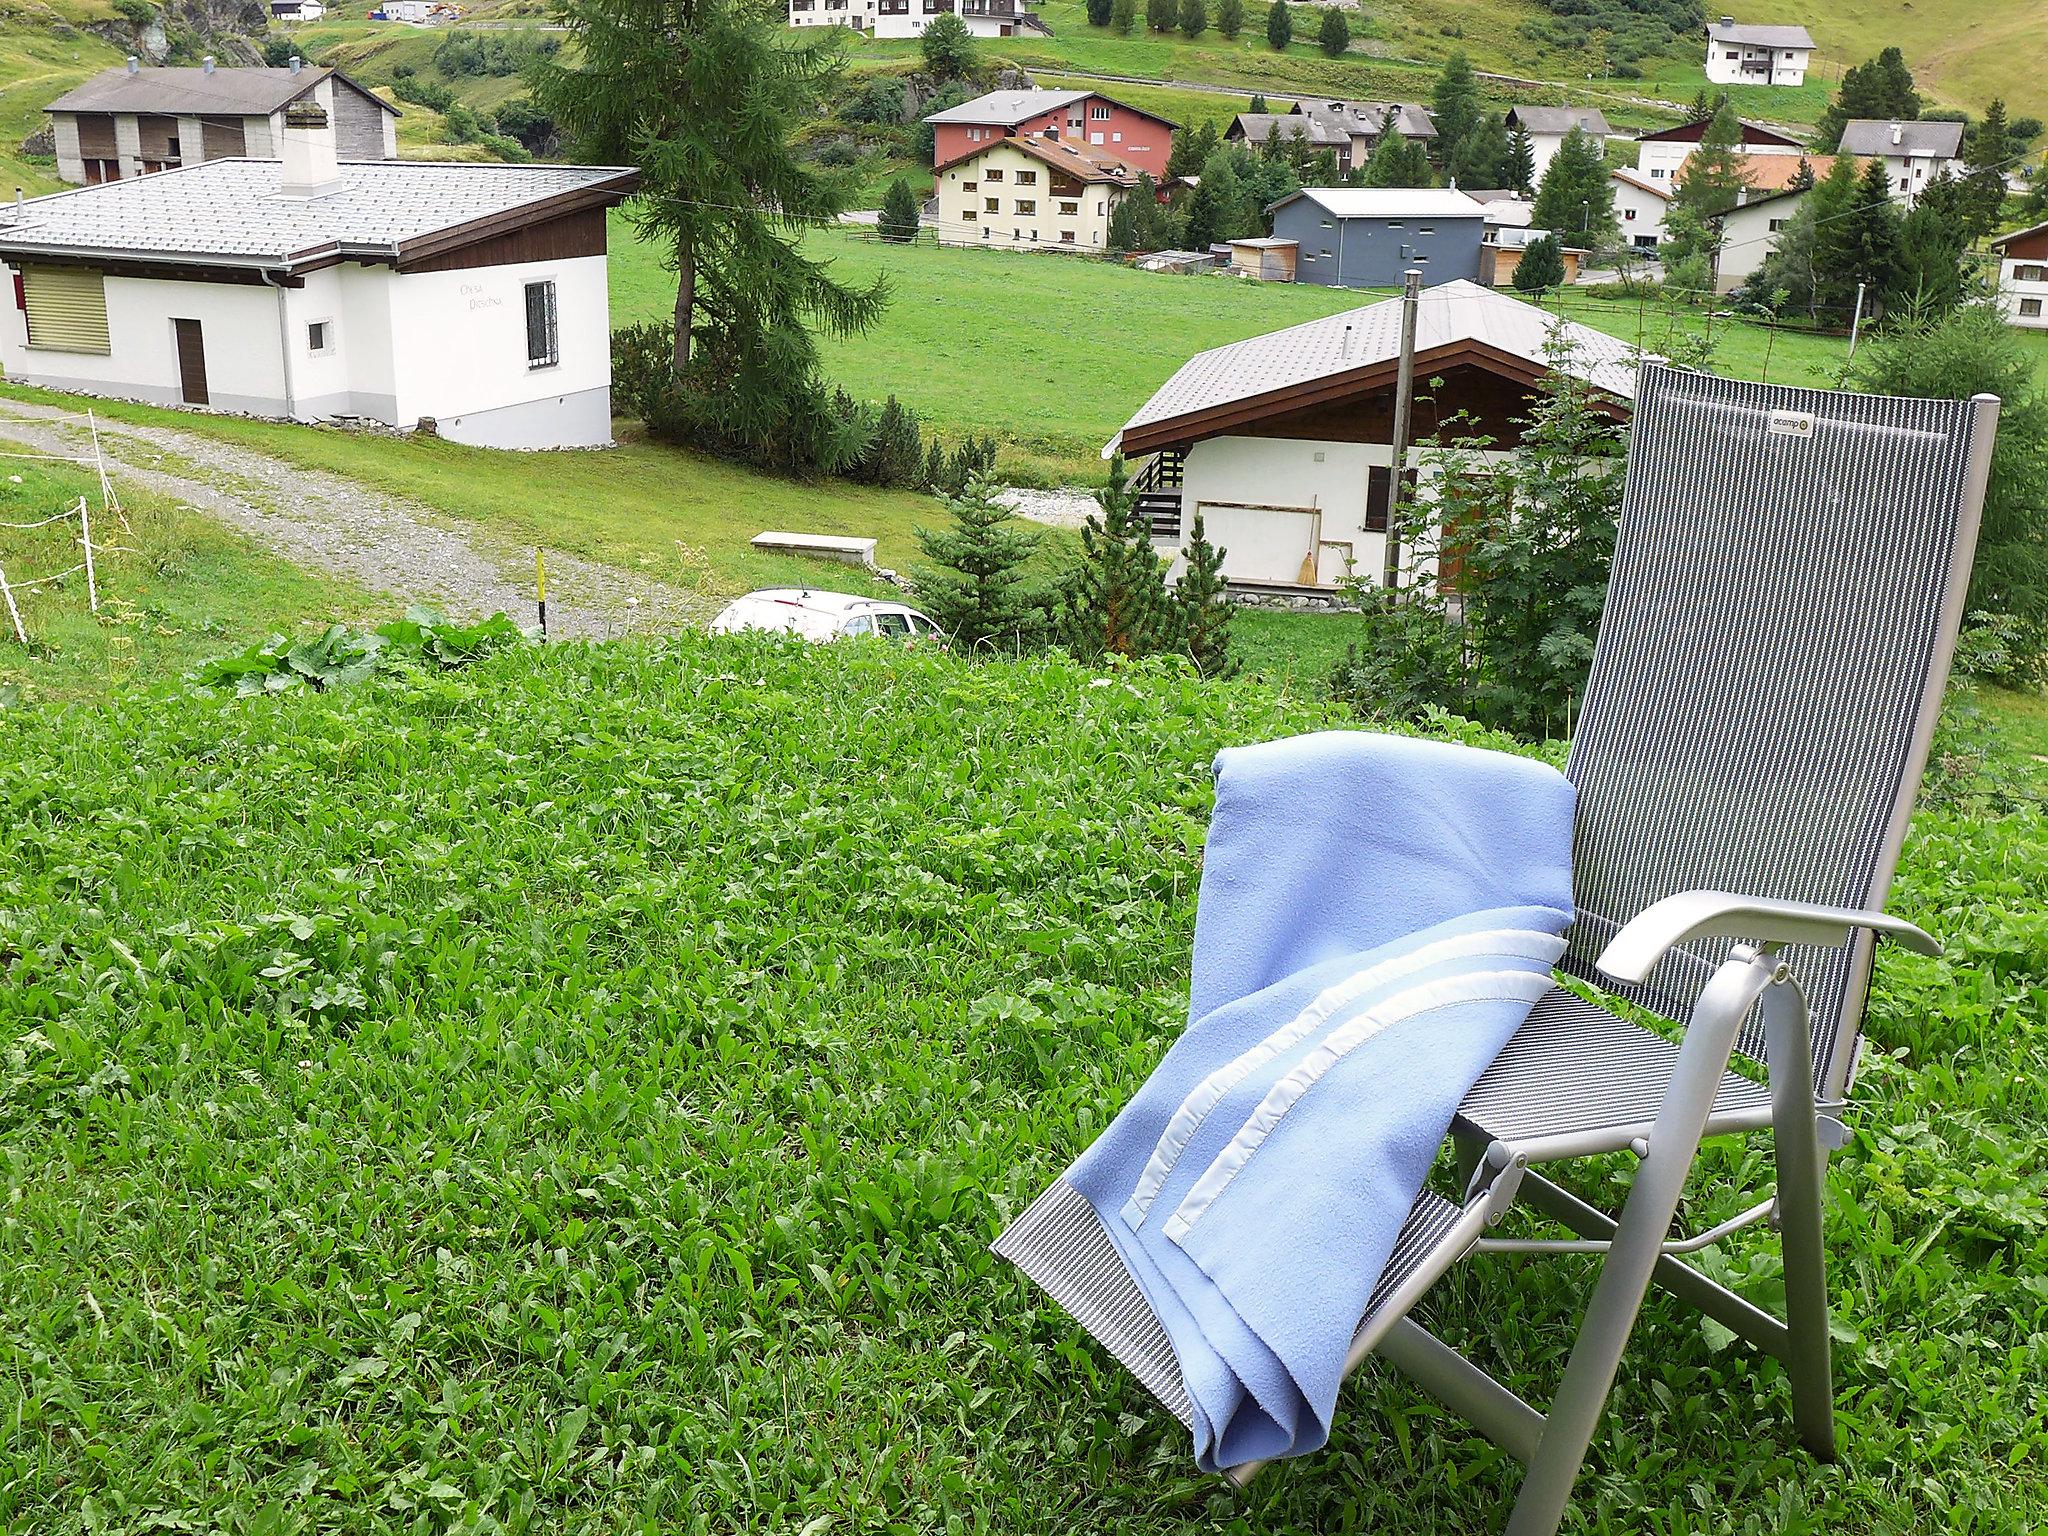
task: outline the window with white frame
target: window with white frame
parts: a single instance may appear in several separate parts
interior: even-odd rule
[[[527,343],[527,366],[532,370],[555,366],[560,362],[556,284],[552,279],[527,283],[524,288]]]
[[[322,319],[307,323],[307,348],[310,353],[316,355],[329,355],[333,349],[333,322],[329,319]]]

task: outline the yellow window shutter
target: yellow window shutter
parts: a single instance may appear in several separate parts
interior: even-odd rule
[[[101,272],[51,268],[28,268],[22,274],[28,321],[29,344],[32,348],[105,355],[111,353],[103,276]]]

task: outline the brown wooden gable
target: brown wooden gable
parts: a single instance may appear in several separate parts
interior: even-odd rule
[[[1218,436],[1304,437],[1330,441],[1389,442],[1397,362],[1389,360],[1125,430],[1119,447],[1129,456]],[[1501,438],[1506,446],[1519,439],[1517,420],[1525,416],[1546,369],[1540,364],[1482,342],[1466,340],[1416,353],[1417,434],[1437,432],[1436,418],[1468,412],[1476,423],[1453,431],[1474,431]],[[1602,393],[1595,396],[1598,409],[1618,420],[1627,417],[1627,401]],[[1439,379],[1443,387],[1432,391],[1432,381]]]
[[[398,269],[405,272],[431,272],[606,255],[606,212],[600,205],[479,238],[473,242],[417,259],[402,259]]]
[[[2025,232],[2018,237],[2007,240],[2000,248],[2000,253],[2005,260],[2033,262],[2048,260],[2048,225],[2038,229]]]

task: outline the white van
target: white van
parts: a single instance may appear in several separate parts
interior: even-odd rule
[[[943,631],[928,616],[902,603],[808,588],[759,590],[732,601],[713,621],[709,629],[714,635],[751,631],[791,633],[813,642],[872,636],[909,640],[944,641]]]

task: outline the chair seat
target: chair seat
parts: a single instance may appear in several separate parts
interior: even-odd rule
[[[1057,1180],[1005,1230],[993,1246],[994,1253],[1012,1262],[1073,1316],[1177,1418],[1191,1426],[1193,1414],[1175,1354],[1166,1333],[1128,1273],[1090,1204],[1063,1179]],[[1459,1255],[1440,1253],[1460,1213],[1459,1208],[1425,1189],[1410,1210],[1358,1328],[1363,1333],[1398,1287],[1434,1260],[1438,1272]]]
[[[1465,1099],[1453,1126],[1459,1136],[1516,1143],[1563,1137],[1606,1137],[1613,1151],[1623,1149],[1655,1119],[1678,1058],[1678,1045],[1561,987],[1548,992]],[[1709,1134],[1718,1129],[1714,1121],[1752,1123],[1769,1114],[1769,1088],[1728,1071],[1717,1094]]]

